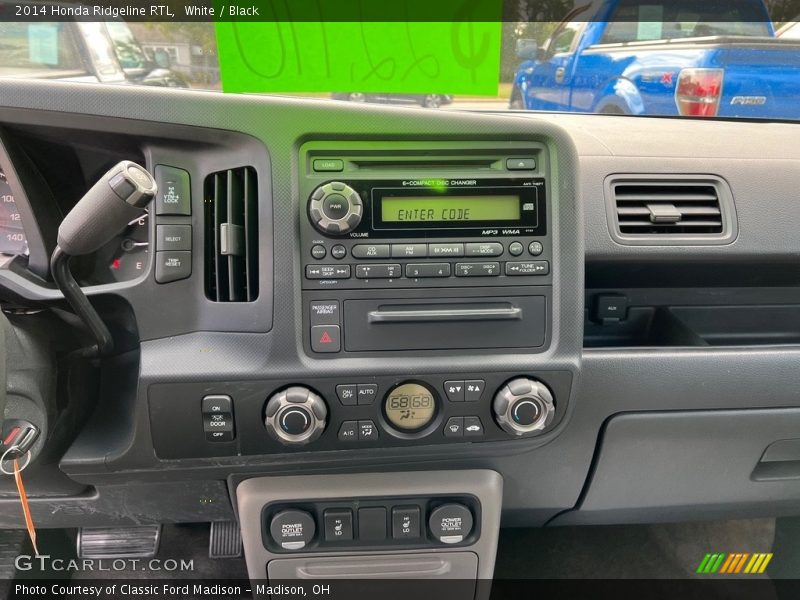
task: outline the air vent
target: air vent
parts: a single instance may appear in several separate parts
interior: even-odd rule
[[[244,167],[215,173],[206,177],[204,189],[205,193],[206,293],[210,300],[218,302],[251,302],[258,298],[258,202],[256,174],[254,168]]]
[[[607,180],[606,189],[610,222],[615,239],[623,243],[658,244],[703,244],[726,243],[735,237],[732,198],[727,186],[721,179],[707,177],[621,176]]]

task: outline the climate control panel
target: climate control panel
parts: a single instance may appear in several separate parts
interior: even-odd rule
[[[285,453],[435,445],[488,443],[540,436],[554,429],[563,417],[568,401],[572,377],[569,371],[548,371],[522,375],[510,373],[458,373],[422,374],[410,377],[390,377],[319,378],[302,382],[280,381],[204,384],[158,384],[150,387],[150,416],[154,445],[159,458],[175,458],[278,454]],[[208,425],[215,417],[221,422],[219,429],[231,430],[229,434],[213,436],[207,433]],[[211,405],[225,410],[219,418],[207,413]]]

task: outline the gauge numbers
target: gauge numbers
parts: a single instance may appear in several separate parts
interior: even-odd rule
[[[0,168],[0,254],[11,255],[28,255],[28,242],[23,227],[21,216],[18,210],[14,194],[8,182],[4,172]]]

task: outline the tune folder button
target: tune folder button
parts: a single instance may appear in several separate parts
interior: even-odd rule
[[[548,261],[531,261],[521,262],[506,262],[505,267],[505,274],[508,276],[523,276],[538,275],[536,276],[547,275],[549,272],[549,265]]]

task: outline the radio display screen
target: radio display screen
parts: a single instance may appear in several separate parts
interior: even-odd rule
[[[521,217],[520,195],[504,195],[468,196],[449,195],[445,196],[384,196],[381,201],[381,220],[385,223],[463,222],[478,221],[482,222],[505,221],[519,221]]]

